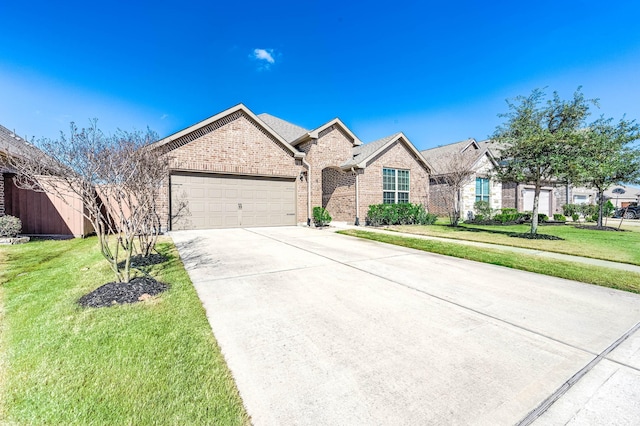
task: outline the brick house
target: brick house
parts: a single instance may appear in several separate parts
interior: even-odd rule
[[[239,104],[150,145],[170,158],[171,171],[160,199],[162,222],[169,229],[204,229],[208,228],[289,225],[310,222],[313,206],[324,206],[335,220],[356,223],[364,219],[370,204],[408,202],[428,205],[430,165],[401,132],[364,145],[338,117],[312,130],[308,130],[268,114],[257,115],[243,105]]]
[[[22,223],[22,234],[32,235],[85,236],[94,231],[91,225],[81,213],[83,206],[80,200],[69,198],[66,203],[61,199],[50,194],[19,188],[14,182],[15,170],[3,166],[0,160],[0,216],[7,215],[18,217]],[[9,154],[19,157],[39,156],[43,153],[15,133],[0,125],[0,157],[5,157]]]
[[[502,209],[502,195],[503,187],[500,181],[491,178],[491,170],[496,167],[497,163],[486,141],[479,142],[471,138],[466,140],[422,151],[421,152],[434,169],[430,177],[429,212],[441,215],[449,214],[451,191],[445,177],[455,171],[469,170],[473,173],[468,177],[460,192],[461,203],[460,210],[463,221],[471,214],[475,214],[474,205],[476,201],[488,201],[493,210]]]

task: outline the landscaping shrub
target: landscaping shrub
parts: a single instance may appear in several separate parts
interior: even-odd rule
[[[332,218],[329,213],[326,209],[322,207],[317,206],[313,208],[313,215],[314,221],[316,226],[320,227],[328,225],[331,222]]]
[[[571,215],[572,219],[574,222],[578,222],[579,218],[579,214],[577,213],[572,213]]]
[[[564,215],[573,217],[573,215],[579,212],[579,206],[575,204],[566,204],[562,206],[563,212]]]
[[[564,222],[566,221],[566,217],[562,214],[555,213],[557,214],[553,214],[553,217],[554,221]]]
[[[20,232],[22,228],[22,224],[19,218],[9,215],[0,216],[0,237],[7,237],[12,238],[17,236]]]
[[[370,205],[367,215],[366,221],[368,225],[376,226],[391,225],[405,225],[410,224],[429,225],[435,223],[437,216],[426,212],[423,206],[419,204],[404,203],[400,204],[382,204]]]
[[[612,204],[611,200],[607,200],[603,207],[603,217],[611,217],[615,211],[616,209],[614,205]]]
[[[524,216],[524,214],[523,213],[519,213],[513,209],[502,209],[503,212],[494,216],[492,220],[499,222],[503,224],[508,223],[512,223],[516,222]],[[511,210],[515,211],[511,213],[505,213],[504,211],[506,210]]]
[[[501,211],[502,214],[514,214],[518,213],[516,208],[502,208]]]
[[[549,218],[546,214],[540,213],[538,215],[538,221],[539,223],[546,222],[550,219]]]
[[[484,216],[482,217],[488,220],[492,218],[492,214],[493,212],[489,202],[487,201],[476,201],[474,204],[474,209],[477,215]]]
[[[583,204],[579,205],[579,212],[587,219],[594,215],[598,213],[598,206],[593,204]]]

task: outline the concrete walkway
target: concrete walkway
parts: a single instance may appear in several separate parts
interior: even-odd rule
[[[344,229],[351,229],[381,233],[385,233],[391,235],[401,235],[407,237],[446,242],[477,247],[507,251],[555,259],[565,261],[581,263],[639,273],[640,275],[640,266],[624,263],[564,254],[532,249],[479,242],[438,237],[391,231],[383,229],[370,227],[355,226],[344,223],[334,223],[330,229],[336,231]]]
[[[330,231],[295,227],[175,232],[171,234],[205,308],[210,324],[234,377],[246,407],[255,425],[409,425],[474,424],[486,425],[539,424],[637,424],[640,413],[640,295],[338,235]]]

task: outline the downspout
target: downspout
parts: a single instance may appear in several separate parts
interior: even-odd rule
[[[351,171],[355,174],[355,197],[356,209],[355,226],[359,226],[360,225],[359,220],[359,183],[358,174],[354,169],[354,167],[351,167]]]
[[[307,217],[307,226],[311,227],[311,170],[311,165],[307,162],[305,158],[304,157],[301,159],[303,164],[307,169]]]

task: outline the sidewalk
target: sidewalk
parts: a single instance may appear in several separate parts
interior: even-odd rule
[[[331,222],[336,231],[347,229],[351,229],[400,236],[445,242],[484,248],[494,249],[555,259],[563,261],[582,263],[591,265],[628,271],[640,274],[640,266],[598,259],[588,258],[577,256],[545,251],[487,243],[446,238],[405,233],[364,226],[356,226],[341,222]]]

